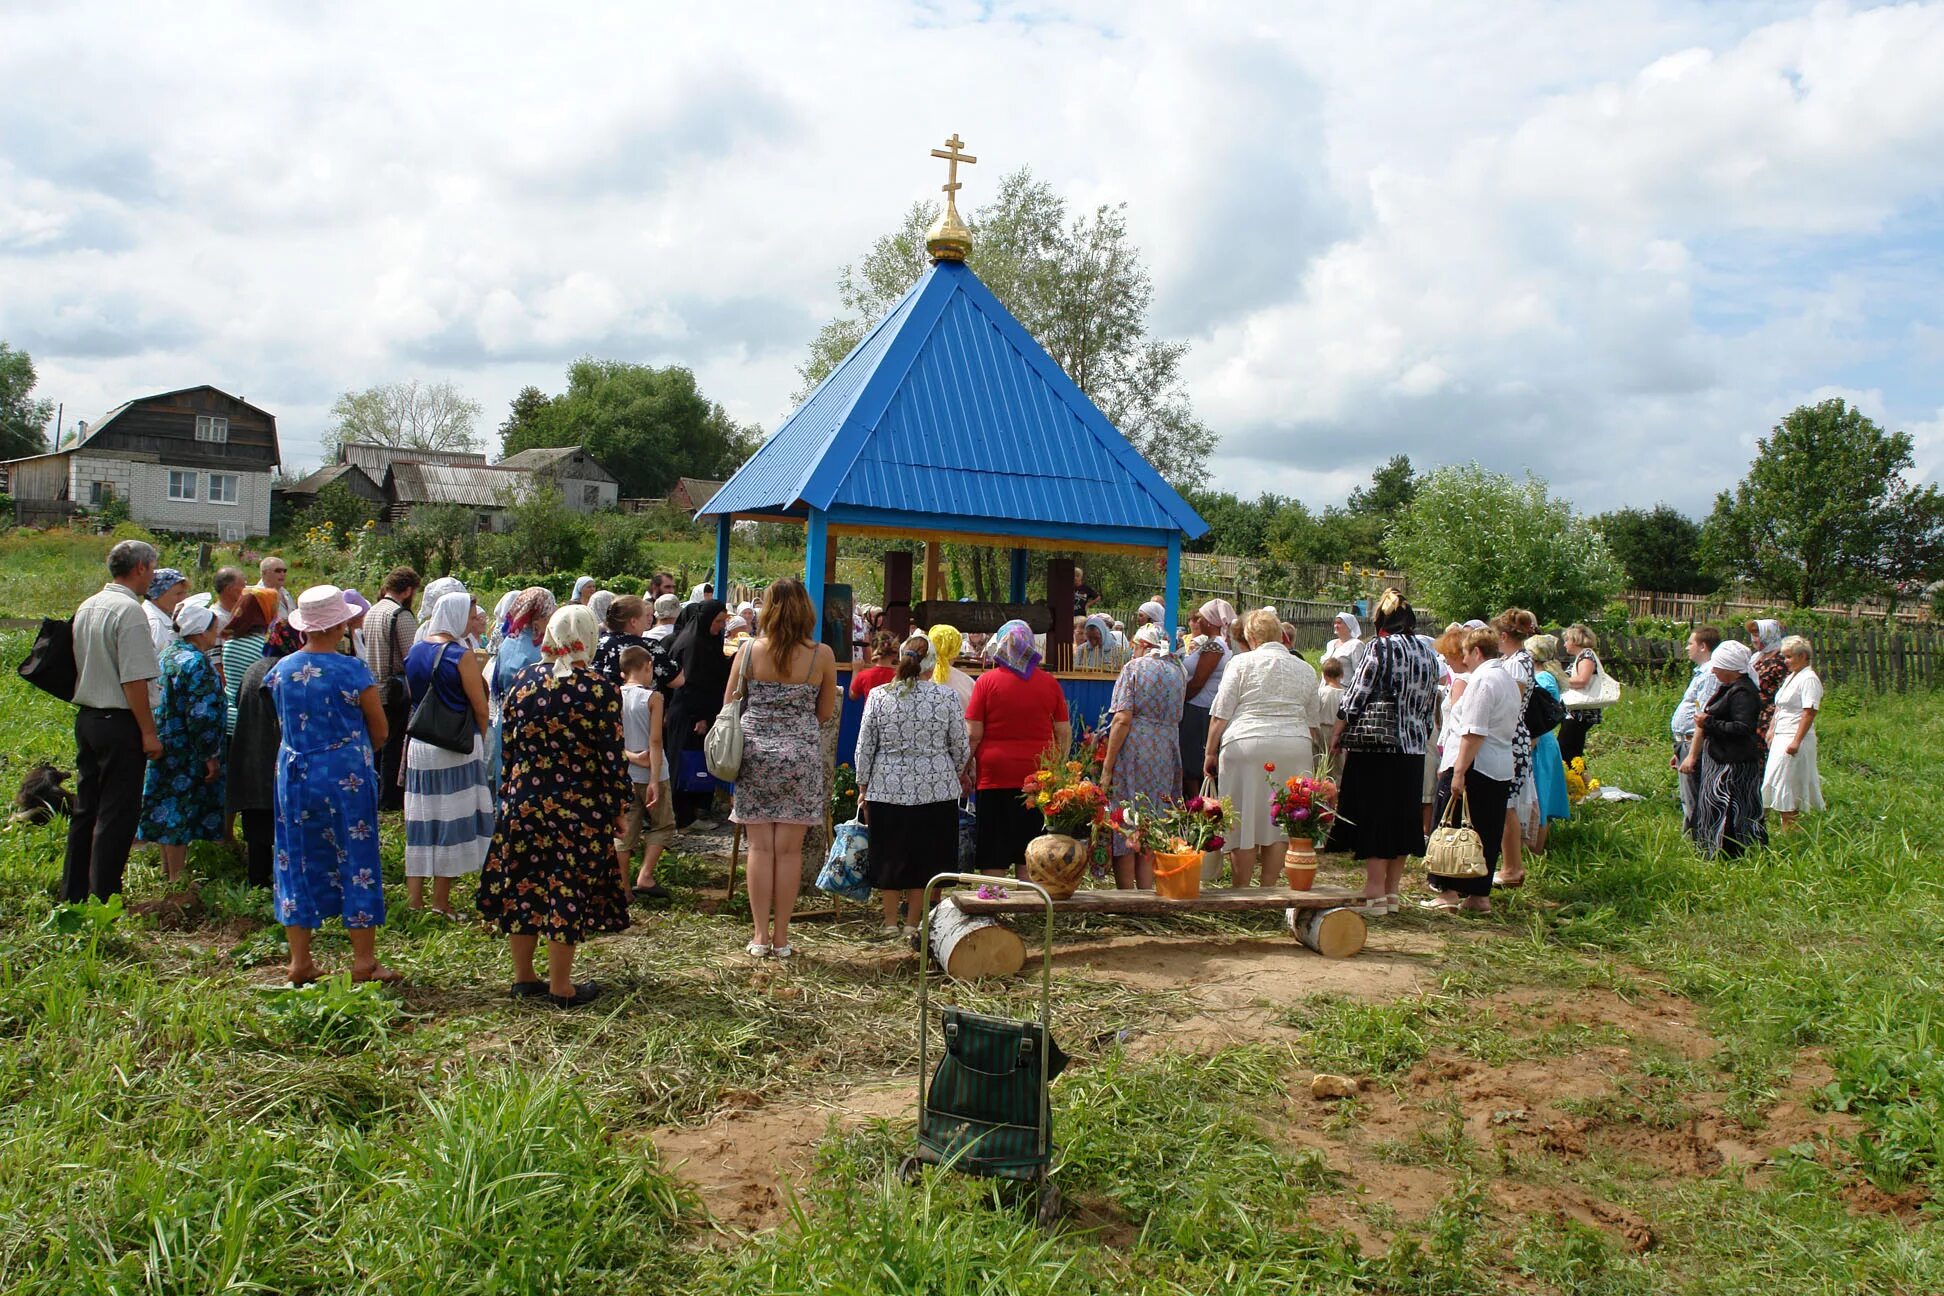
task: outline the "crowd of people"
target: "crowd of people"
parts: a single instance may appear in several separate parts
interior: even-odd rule
[[[703,775],[703,739],[725,707],[736,707],[743,743],[730,816],[748,838],[752,957],[788,960],[806,833],[828,814],[840,675],[802,582],[784,578],[733,610],[705,584],[678,598],[672,575],[657,573],[645,596],[615,595],[583,576],[564,607],[542,586],[509,592],[488,612],[458,580],[392,570],[373,600],[329,584],[290,594],[282,560],[264,558],[255,584],[226,567],[200,595],[146,543],[125,540],[108,554],[109,582],[75,614],[77,787],[63,886],[68,900],[118,893],[132,842],[155,843],[171,881],[183,877],[191,843],[241,838],[249,882],[270,888],[290,941],[290,980],[315,980],[309,933],[334,916],[350,931],[357,980],[396,980],[374,947],[387,913],[377,850],[380,813],[402,813],[407,905],[453,919],[453,881],[477,874],[476,909],[507,938],[514,995],[568,1007],[592,1001],[601,987],[572,979],[576,946],[629,924],[630,905],[667,899],[655,869],[679,827],[706,824],[716,793]],[[1478,831],[1487,861],[1483,876],[1429,876],[1432,911],[1489,911],[1494,887],[1522,885],[1525,851],[1544,849],[1548,824],[1571,816],[1567,779],[1601,713],[1575,704],[1604,675],[1595,635],[1581,624],[1547,635],[1523,608],[1421,634],[1412,606],[1392,589],[1361,620],[1345,612],[1316,668],[1291,649],[1295,629],[1267,608],[1242,614],[1219,598],[1197,607],[1177,640],[1158,601],[1141,605],[1131,636],[1097,613],[1084,620],[1075,652],[1115,676],[1098,777],[1114,802],[1157,804],[1205,793],[1232,803],[1226,864],[1234,887],[1275,884],[1286,836],[1273,815],[1271,780],[1329,769],[1341,788],[1326,846],[1364,864],[1363,912],[1396,912],[1405,871],[1437,821],[1462,818]],[[1045,823],[1025,788],[1047,750],[1068,750],[1075,732],[1064,689],[1045,667],[1045,638],[1015,620],[985,638],[977,677],[957,666],[968,641],[947,624],[901,639],[877,633],[849,688],[863,703],[854,764],[886,935],[915,924],[926,879],[957,857],[963,831],[980,870],[1010,873]],[[1699,626],[1687,641],[1695,671],[1671,724],[1687,832],[1710,854],[1735,856],[1822,805],[1814,724],[1823,695],[1808,643],[1767,620],[1749,623],[1746,644]],[[1154,858],[1117,832],[1109,848],[1115,886],[1152,887]]]

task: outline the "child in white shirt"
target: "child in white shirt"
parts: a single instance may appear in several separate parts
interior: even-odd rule
[[[1344,673],[1343,660],[1339,657],[1327,657],[1322,661],[1319,671],[1321,681],[1317,690],[1317,697],[1319,713],[1319,728],[1327,735],[1339,718],[1341,698],[1344,692],[1343,679]]]
[[[624,886],[636,844],[643,844],[642,864],[631,889],[634,899],[645,901],[669,899],[669,892],[655,882],[655,870],[661,854],[673,837],[676,828],[668,768],[662,743],[663,699],[654,687],[653,658],[645,648],[630,645],[620,653],[618,663],[622,679],[623,736],[630,792],[621,836],[615,843]]]

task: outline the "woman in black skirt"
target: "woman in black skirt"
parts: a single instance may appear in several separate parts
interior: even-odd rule
[[[1362,910],[1366,915],[1396,912],[1405,858],[1423,853],[1426,844],[1421,808],[1425,748],[1430,741],[1437,700],[1438,660],[1428,641],[1416,637],[1416,614],[1397,589],[1386,589],[1375,608],[1376,639],[1358,657],[1353,680],[1344,693],[1331,742],[1333,752],[1351,753],[1341,775],[1337,823],[1330,836],[1331,849],[1347,850],[1367,865]]]
[[[884,936],[901,936],[900,909],[914,929],[920,920],[923,889],[933,875],[957,868],[958,810],[970,757],[967,725],[958,692],[920,675],[930,644],[924,635],[914,635],[899,648],[893,681],[871,691],[866,698],[854,757],[863,817],[869,828],[868,866],[871,885],[882,893]]]
[[[1487,872],[1475,878],[1429,874],[1427,881],[1439,896],[1421,903],[1431,910],[1489,912],[1495,872],[1505,838],[1503,827],[1516,773],[1517,741],[1523,716],[1523,694],[1514,663],[1501,656],[1500,634],[1489,627],[1465,631],[1463,665],[1468,681],[1454,713],[1450,732],[1455,740],[1446,750],[1441,761],[1436,811],[1441,821],[1453,796],[1459,798],[1482,843]]]

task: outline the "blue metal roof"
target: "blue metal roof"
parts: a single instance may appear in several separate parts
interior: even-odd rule
[[[1204,535],[1208,526],[1133,448],[972,272],[959,262],[937,263],[701,511],[701,515],[837,507],[850,517],[869,509],[891,525],[899,513],[1047,524],[1065,534],[1078,525]]]

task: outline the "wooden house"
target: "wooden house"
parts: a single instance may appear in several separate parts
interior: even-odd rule
[[[670,490],[667,500],[669,504],[692,516],[707,504],[725,483],[718,481],[681,477]]]
[[[116,407],[87,429],[78,443],[50,453],[0,464],[20,522],[43,523],[103,507],[112,499],[125,500],[132,520],[153,529],[237,540],[269,533],[272,476],[281,460],[274,415],[211,386],[197,386],[135,399]]]
[[[618,480],[596,459],[581,446],[528,449],[503,459],[496,467],[528,474],[535,482],[558,490],[566,508],[581,513],[616,507],[619,493]]]
[[[352,496],[379,512],[383,511],[387,503],[382,484],[357,465],[346,463],[338,463],[321,468],[297,480],[277,483],[272,492],[275,496],[289,503],[292,508],[302,509],[315,502],[318,492],[332,484],[342,484]]]

